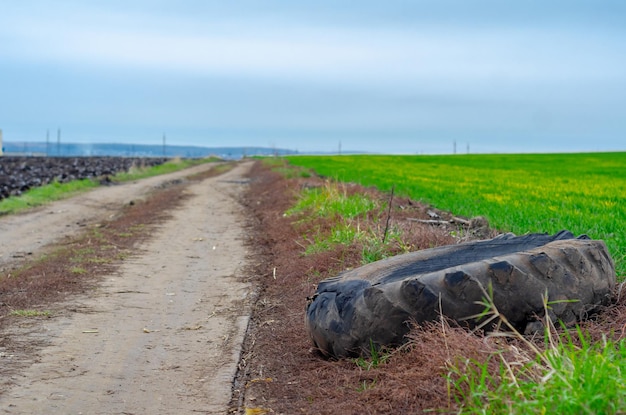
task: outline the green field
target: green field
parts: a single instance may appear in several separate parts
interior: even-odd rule
[[[379,155],[337,156],[292,156],[287,158],[291,164],[312,169],[321,175],[342,181],[354,182],[388,191],[395,186],[395,194],[426,202],[438,208],[469,217],[481,215],[486,217],[494,228],[519,234],[534,232],[553,233],[565,228],[576,234],[587,234],[592,238],[605,240],[616,264],[618,276],[626,277],[626,152],[612,153],[472,155],[426,156],[389,156]]]

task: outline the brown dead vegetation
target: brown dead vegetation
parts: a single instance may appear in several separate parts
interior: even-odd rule
[[[283,214],[295,203],[296,196],[302,187],[321,186],[325,183],[320,178],[288,179],[258,162],[250,173],[251,186],[244,203],[251,214],[253,234],[250,242],[257,254],[257,263],[254,271],[261,280],[261,290],[245,347],[233,403],[233,412],[243,411],[242,406],[284,414],[373,414],[420,413],[426,410],[447,413],[459,409],[446,381],[447,368],[453,365],[462,369],[471,360],[486,362],[492,352],[499,351],[513,361],[525,353],[523,344],[513,339],[492,338],[469,332],[446,321],[435,322],[413,329],[408,345],[389,353],[384,363],[369,368],[349,359],[334,361],[325,359],[313,350],[304,326],[306,297],[312,295],[319,281],[361,264],[361,246],[357,243],[348,246],[340,245],[330,251],[304,256],[306,227],[315,227],[322,231],[330,229],[333,219],[316,219],[305,224]],[[450,234],[457,230],[452,215],[408,199],[395,197],[391,211],[391,225],[401,232],[404,247],[391,244],[388,254],[400,253],[404,249],[415,250],[460,242]],[[596,339],[610,332],[622,338],[626,329],[625,295],[598,319],[584,324],[583,329]],[[484,221],[479,221],[479,228],[463,228],[462,240],[496,236],[496,231],[484,227]],[[369,227],[382,236],[387,212],[382,211],[358,224],[362,227]],[[385,201],[391,197],[356,185],[346,185],[345,192],[363,192]],[[496,374],[498,359],[490,359],[490,366]],[[439,224],[428,223],[435,212]]]
[[[304,327],[305,298],[313,294],[317,283],[346,269],[360,265],[362,248],[358,243],[348,246],[340,245],[330,251],[303,256],[302,224],[294,224],[294,218],[282,215],[294,202],[299,189],[303,186],[318,186],[323,184],[322,180],[313,178],[288,180],[257,162],[250,175],[252,182],[245,204],[253,213],[255,234],[250,243],[259,250],[257,272],[262,280],[262,288],[245,351],[238,390],[245,394],[246,406],[266,408],[277,413],[343,414],[392,413],[413,413],[423,409],[448,406],[447,386],[443,377],[447,354],[439,331],[427,329],[422,332],[423,340],[410,347],[393,353],[386,363],[370,370],[359,367],[353,360],[329,361],[322,358],[313,350]],[[429,207],[411,200],[394,198],[391,213],[391,226],[402,231],[405,248],[391,244],[390,254],[398,253],[408,246],[412,251],[456,242],[449,229],[417,223],[406,218],[428,218]],[[477,354],[483,345],[479,340],[467,341],[467,332],[451,330],[446,341],[463,344],[466,354]],[[368,222],[359,226],[373,226],[382,239],[387,211],[382,210],[379,218],[370,217]],[[378,198],[390,197],[356,185],[349,185],[347,192],[364,192]],[[318,219],[306,225],[329,229],[333,220]]]

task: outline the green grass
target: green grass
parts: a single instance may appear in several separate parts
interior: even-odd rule
[[[309,245],[305,248],[305,255],[307,255],[330,250],[335,246],[340,244],[347,245],[359,240],[363,240],[368,237],[367,233],[361,230],[357,223],[353,223],[352,221],[340,221],[332,227],[329,234],[325,235],[317,232],[310,238],[305,238],[309,241]]]
[[[94,188],[99,186],[98,180],[94,179],[84,179],[63,183],[55,182],[42,186],[31,189],[19,196],[14,196],[0,200],[0,215],[13,214],[34,207],[40,206],[53,201],[67,198]],[[218,160],[214,158],[207,158],[203,159],[174,159],[158,166],[146,167],[133,167],[127,172],[119,173],[112,177],[113,181],[118,182],[122,182],[135,180],[173,172],[196,165]]]
[[[334,185],[327,181],[324,187],[304,189],[300,195],[296,205],[289,209],[286,213],[288,216],[307,211],[314,215],[321,217],[326,217],[339,216],[347,218],[355,218],[366,214],[377,207],[376,203],[370,198],[362,194],[356,194],[348,195],[344,187]]]
[[[380,349],[370,338],[370,344],[369,357],[364,357],[362,356],[354,359],[355,364],[362,369],[368,371],[379,367],[387,362],[391,356],[391,353],[384,349]]]
[[[70,269],[70,270],[71,273],[81,275],[88,273],[86,269],[82,267],[75,266]]]
[[[327,181],[322,187],[306,188],[299,193],[296,204],[285,212],[285,216],[292,216],[297,218],[297,223],[307,223],[318,217],[331,219],[333,223],[329,232],[322,232],[316,226],[312,227],[310,233],[302,237],[306,243],[304,254],[309,255],[330,250],[339,245],[349,245],[358,241],[362,246],[362,263],[364,264],[376,261],[387,257],[389,245],[382,241],[382,230],[361,227],[361,220],[366,218],[369,213],[377,220],[385,210],[386,206],[361,193],[348,194],[347,189],[344,185]],[[395,229],[388,229],[386,241],[396,240],[399,235]]]
[[[50,313],[52,312],[45,310],[21,309],[19,310],[14,310],[9,313],[9,315],[13,316],[24,317],[39,317],[41,316],[48,317],[52,314]]]
[[[506,330],[493,333],[489,336],[513,337],[526,344],[527,351],[520,353],[519,349],[504,342],[499,351],[489,353],[485,360],[460,359],[449,365],[448,380],[452,394],[459,405],[461,414],[501,414],[505,413],[542,414],[613,414],[622,413],[626,403],[626,340],[611,341],[603,337],[602,341],[593,343],[577,326],[574,339],[566,329],[559,337],[549,319],[544,334],[544,347],[540,348],[517,332],[500,313],[491,299],[493,291],[485,290],[485,299],[481,304],[486,308],[480,315],[487,318],[486,322],[497,318]],[[499,359],[499,371],[490,370],[489,365],[492,359]],[[543,299],[546,313],[551,304],[546,302],[547,294]]]
[[[618,414],[626,405],[626,346],[623,340],[617,343],[607,341],[576,347],[570,342],[560,342],[535,360],[520,366],[511,366],[509,362],[502,362],[498,373],[494,375],[487,368],[488,363],[472,361],[459,365],[464,367],[463,371],[455,371],[451,374],[453,390],[458,393],[462,414],[606,414]],[[495,359],[498,355],[490,355]]]
[[[170,173],[201,164],[218,161],[219,159],[212,157],[207,158],[197,159],[184,159],[176,158],[160,165],[145,168],[140,166],[131,168],[128,172],[117,173],[113,178],[114,181],[119,182],[130,181],[165,174]]]
[[[467,217],[482,215],[488,218],[493,228],[520,234],[535,232],[553,233],[565,228],[576,234],[586,234],[595,239],[605,240],[615,262],[618,275],[626,276],[626,153],[616,153],[544,154],[427,156],[291,156],[286,158],[293,165],[314,170],[320,175],[346,182],[354,182],[388,191],[394,186],[396,195],[409,197]]]
[[[40,187],[34,188],[24,193],[20,196],[14,196],[0,200],[0,215],[15,213],[29,208],[39,206],[57,200],[68,197],[94,188],[99,185],[96,180],[86,179],[64,183],[54,182]]]

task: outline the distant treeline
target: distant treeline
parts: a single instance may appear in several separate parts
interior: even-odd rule
[[[262,147],[214,147],[167,145],[124,144],[112,143],[57,143],[35,142],[10,142],[6,141],[3,143],[5,155],[17,154],[24,155],[59,157],[88,156],[142,157],[173,157],[196,158],[215,156],[226,159],[239,159],[246,156],[267,155],[282,155],[297,154],[297,151],[283,149]]]

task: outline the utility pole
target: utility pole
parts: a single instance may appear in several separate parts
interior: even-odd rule
[[[61,130],[62,129],[58,128],[57,137],[57,156],[60,156],[61,154],[60,150],[61,134]]]
[[[338,155],[341,155],[342,151],[342,145],[341,141],[339,141],[338,150]]]
[[[456,154],[456,150],[457,146],[456,139],[453,143],[453,154]]]
[[[162,143],[163,149],[163,156],[165,159],[166,155],[166,136],[164,132],[163,137],[163,145]]]

